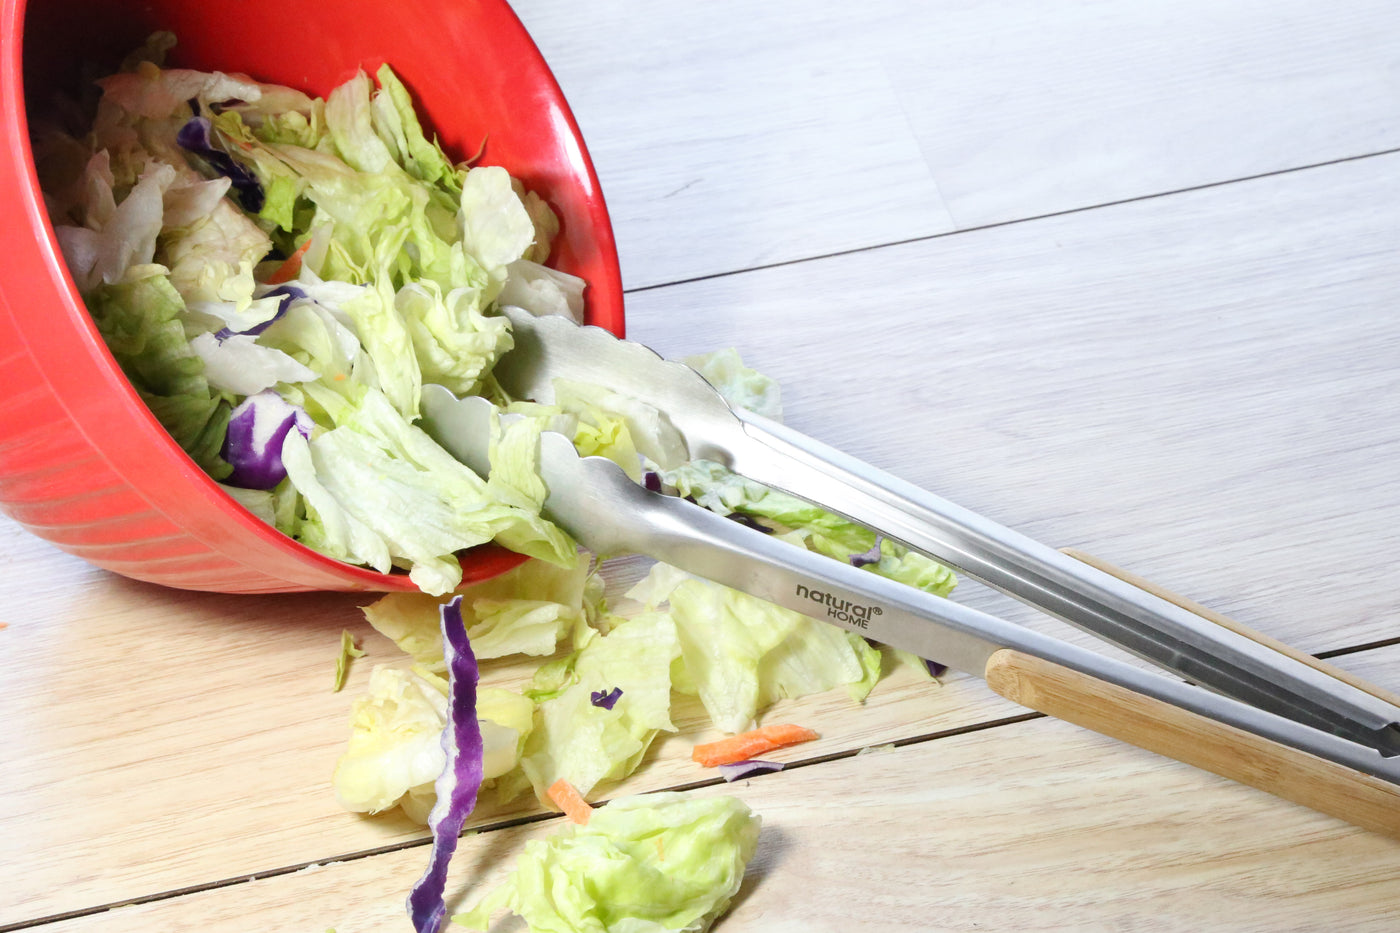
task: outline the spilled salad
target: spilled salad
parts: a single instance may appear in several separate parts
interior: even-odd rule
[[[641,766],[657,737],[678,731],[671,714],[678,697],[696,697],[714,727],[730,737],[693,749],[699,776],[746,777],[782,768],[763,754],[819,736],[804,725],[758,723],[777,701],[840,689],[860,703],[893,666],[904,663],[929,680],[936,674],[923,660],[871,643],[851,632],[657,563],[613,605],[603,597],[609,565],[563,567],[533,559],[494,579],[462,589],[450,598],[396,592],[363,607],[368,623],[402,652],[396,663],[377,665],[352,707],[351,734],[333,777],[336,796],[347,810],[372,814],[396,808],[433,829],[431,864],[409,900],[410,913],[420,933],[442,928],[447,869],[459,832],[478,802],[489,799],[498,807],[526,794],[580,823],[526,846],[507,882],[452,920],[473,929],[486,929],[500,909],[518,913],[533,930],[705,930],[736,893],[758,831],[759,818],[731,796],[692,800],[654,794],[616,799],[590,816],[590,806]],[[787,541],[940,596],[956,583],[949,570],[809,503],[745,480],[715,463],[685,462],[667,470],[642,451],[664,448],[655,428],[665,420],[640,400],[615,400],[572,415],[575,444],[639,473],[642,480]],[[754,405],[775,416],[779,388],[727,351],[689,360],[734,405]],[[540,432],[568,413],[553,406],[512,406],[534,416],[512,425],[537,445]],[[492,683],[492,663],[500,658],[518,672],[522,660],[535,659],[534,675],[523,685]]]
[[[676,732],[671,710],[677,696],[698,697],[714,727],[734,737],[695,751],[696,767],[723,768],[726,778],[777,770],[781,764],[749,757],[817,736],[811,728],[757,724],[776,700],[841,689],[859,703],[901,655],[851,633],[659,564],[613,608],[594,561],[539,513],[546,492],[534,466],[541,431],[564,431],[583,454],[611,457],[636,479],[751,524],[790,543],[943,596],[955,585],[950,571],[819,508],[740,478],[715,463],[690,462],[659,410],[590,385],[557,385],[553,406],[502,398],[490,371],[513,342],[501,305],[579,318],[584,282],[546,267],[558,219],[502,168],[454,164],[422,130],[405,87],[389,67],[356,76],[322,99],[243,77],[162,67],[174,37],[158,34],[106,79],[90,125],[36,127],[33,147],[63,255],[101,334],[142,398],[189,455],[255,514],[325,555],[380,570],[405,569],[421,593],[389,595],[364,608],[366,619],[404,653],[397,663],[376,666],[351,709],[351,732],[332,782],[345,809],[370,815],[396,809],[433,830],[428,866],[406,905],[418,933],[437,933],[446,922],[447,871],[461,831],[483,796],[506,802],[527,794],[570,815],[572,826],[526,846],[507,881],[451,920],[481,930],[503,909],[521,915],[532,930],[704,931],[728,906],[757,847],[760,819],[734,797],[657,793],[588,804],[636,770],[659,735]],[[424,383],[487,397],[517,416],[493,443],[490,475],[479,478],[414,425]],[[779,388],[729,350],[688,360],[735,405],[779,418]],[[532,559],[500,577],[461,590],[460,550],[494,540]],[[489,683],[493,659],[535,659],[531,680],[516,689]],[[361,652],[347,636],[336,680]],[[925,661],[902,658],[930,678]]]
[[[581,315],[584,282],[545,266],[559,222],[547,204],[498,167],[455,164],[425,135],[405,87],[389,66],[350,79],[323,98],[237,76],[161,67],[174,36],[156,33],[118,72],[99,80],[95,114],[76,125],[35,124],[33,149],[48,208],[68,267],[104,340],[145,403],[192,458],[255,514],[323,554],[384,572],[403,567],[423,592],[447,594],[461,581],[457,552],[493,540],[526,555],[565,565],[576,561],[574,544],[519,497],[504,498],[415,427],[422,384],[433,381],[459,394],[489,394],[491,367],[512,344],[508,321],[493,311],[502,302],[543,314]]]

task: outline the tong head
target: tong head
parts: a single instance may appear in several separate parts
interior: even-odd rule
[[[501,309],[511,323],[515,347],[498,362],[491,375],[511,399],[550,403],[554,400],[554,383],[557,378],[603,386],[625,396],[643,400],[660,411],[680,435],[692,460],[710,460],[728,465],[733,461],[733,446],[744,444],[742,420],[705,378],[687,364],[667,360],[643,344],[618,338],[605,329],[579,324],[558,315],[535,316],[514,306]]]
[[[746,477],[818,505],[944,563],[963,574],[1089,632],[1191,682],[1266,711],[1371,748],[1386,756],[1400,755],[1400,707],[1139,588],[790,429],[747,412],[733,410],[699,373],[682,363],[665,360],[648,347],[560,317],[536,317],[513,307],[502,311],[511,320],[515,344],[492,371],[503,392],[514,398],[550,403],[557,378],[598,385],[657,408],[682,437],[690,458],[715,461]],[[611,527],[614,538],[627,530]]]

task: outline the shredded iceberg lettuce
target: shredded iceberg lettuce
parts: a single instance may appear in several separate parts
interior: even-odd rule
[[[333,774],[332,784],[339,804],[351,812],[376,813],[399,807],[413,821],[424,823],[435,800],[434,783],[447,762],[439,739],[449,719],[445,682],[431,674],[411,672],[380,665],[373,669],[367,691],[352,705],[350,738]],[[521,746],[532,725],[533,702],[506,689],[482,687],[479,691],[476,710],[483,743],[483,781],[497,778],[517,767]]]
[[[567,567],[532,559],[494,578],[460,589],[461,611],[477,657],[484,660],[515,654],[551,656],[566,635],[580,645],[590,637],[586,619],[598,610],[599,592],[589,585],[590,573],[586,560]],[[446,671],[438,618],[444,598],[415,593],[392,593],[361,609],[370,624],[426,669],[439,673]]]
[[[533,727],[521,756],[521,770],[541,801],[547,801],[548,787],[563,778],[585,797],[602,782],[623,778],[635,771],[655,736],[662,731],[676,731],[670,717],[672,663],[681,653],[674,622],[664,613],[649,613],[625,620],[617,620],[606,635],[595,637],[563,662],[544,669],[535,686],[542,687]],[[611,705],[593,702],[594,694],[607,695],[620,689]]]
[[[267,476],[286,474],[275,510],[247,495],[281,530],[327,555],[385,572],[402,567],[425,593],[448,594],[460,581],[459,552],[491,539],[532,556],[571,566],[577,549],[540,516],[538,501],[497,501],[498,489],[475,478],[414,427],[422,384],[435,381],[460,394],[482,393],[495,361],[512,346],[508,320],[495,312],[502,293],[526,309],[579,316],[583,282],[544,267],[558,223],[548,206],[498,167],[454,165],[422,129],[405,86],[386,64],[373,78],[360,72],[321,100],[288,88],[219,73],[159,67],[174,37],[158,33],[117,73],[97,81],[102,93],[89,133],[79,138],[39,126],[35,149],[50,211],[70,272],[115,357],[157,417],[203,469],[231,486],[267,489]],[[248,398],[272,392],[294,410],[304,430],[286,435],[284,449],[257,450],[257,459],[278,465],[251,478],[229,463],[249,459],[227,443],[229,415]]]
[[[627,595],[654,609],[666,603],[676,628],[687,682],[684,687],[698,695],[717,728],[734,734],[753,728],[759,712],[782,698],[800,697],[844,686],[857,701],[864,698],[879,678],[880,653],[863,639],[847,631],[739,592],[683,573],[659,563]]]
[[[620,798],[596,810],[585,825],[570,824],[546,838],[528,841],[508,879],[465,914],[453,915],[453,921],[469,929],[486,931],[494,914],[506,909],[522,917],[531,930],[579,933],[703,933],[728,906],[740,888],[748,862],[756,851],[761,819],[738,799],[726,796],[699,798],[673,791]]]

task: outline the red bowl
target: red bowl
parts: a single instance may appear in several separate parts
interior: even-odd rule
[[[425,122],[455,158],[471,156],[486,142],[482,163],[503,166],[552,204],[562,221],[551,264],[587,279],[586,319],[622,334],[623,299],[615,245],[601,189],[575,121],[547,65],[515,14],[503,0],[240,0],[236,3],[194,3],[187,0],[30,0],[0,0],[0,253],[0,509],[41,538],[118,574],[179,588],[228,592],[413,589],[405,574],[381,574],[319,555],[266,525],[238,505],[181,450],[145,407],[102,342],[66,269],[45,209],[28,143],[26,107],[42,107],[52,92],[109,70],[153,31],[168,28],[179,38],[172,65],[241,73],[323,95],[361,69],[371,72],[388,61],[415,95]],[[465,582],[487,578],[518,564],[522,558],[492,545],[470,550],[462,559]]]

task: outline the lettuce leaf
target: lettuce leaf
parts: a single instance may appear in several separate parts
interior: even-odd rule
[[[580,559],[567,566],[531,559],[494,578],[460,589],[461,611],[476,656],[482,660],[515,654],[552,655],[564,635],[579,635],[598,595],[588,587],[589,564]],[[419,593],[392,593],[384,596],[361,609],[369,623],[425,669],[439,673],[446,671],[439,620],[440,605],[447,599]]]
[[[446,682],[441,678],[380,665],[373,668],[366,692],[352,703],[350,737],[331,778],[338,803],[351,812],[376,813],[399,807],[414,822],[424,823],[436,798],[434,783],[446,764],[440,737],[447,723]],[[476,714],[483,739],[483,779],[490,781],[517,767],[521,747],[532,725],[533,702],[519,694],[497,687],[479,687]]]
[[[547,838],[528,841],[508,879],[466,913],[452,916],[453,922],[484,932],[496,912],[504,908],[522,917],[531,930],[558,933],[682,933],[704,933],[738,893],[748,863],[756,850],[761,820],[735,797],[696,798],[672,791],[620,798],[594,811],[586,825],[567,825]]]
[[[776,421],[782,421],[782,410],[780,386],[776,381],[745,365],[736,349],[730,348],[687,357],[682,360],[702,375],[731,406],[747,410]]]
[[[482,392],[492,366],[512,345],[508,320],[494,311],[503,289],[540,309],[576,314],[583,283],[539,267],[559,226],[550,208],[499,167],[456,167],[424,132],[405,85],[389,67],[355,75],[323,99],[240,76],[159,66],[174,37],[159,33],[128,59],[121,73],[105,77],[92,131],[79,139],[55,125],[37,126],[34,134],[49,207],[71,273],[122,368],[176,440],[217,480],[229,476],[219,454],[229,410],[247,397],[271,389],[315,421],[310,437],[289,441],[289,482],[279,497],[244,497],[282,530],[330,556],[386,572],[403,567],[426,592],[445,594],[461,580],[457,554],[492,538],[522,553],[572,565],[573,542],[538,515],[543,493],[531,486],[528,439],[509,442],[501,475],[482,483],[414,428],[423,382],[435,381],[462,395]],[[273,276],[295,292],[269,299],[267,281]]]
[[[855,563],[869,571],[940,596],[947,596],[957,584],[955,573],[937,562],[885,538],[877,539],[876,533],[804,500],[765,486],[732,472],[717,462],[696,460],[664,473],[662,478],[682,496],[689,497],[701,505],[720,514],[737,513],[757,519],[794,543],[838,560]],[[873,561],[851,559],[877,551],[879,556]]]
[[[699,696],[717,729],[735,734],[752,728],[759,713],[779,699],[805,696],[845,685],[856,701],[864,698],[879,677],[880,653],[857,635],[721,585],[684,574],[664,564],[656,564],[647,577],[627,594],[654,608],[665,602],[675,625],[688,686]]]
[[[532,730],[522,755],[521,768],[541,801],[546,801],[548,787],[562,777],[585,796],[603,781],[622,778],[634,771],[658,731],[675,731],[670,718],[670,666],[680,651],[674,623],[665,613],[650,613],[616,622],[607,634],[592,639],[570,658],[543,669],[535,687],[543,687]],[[607,694],[619,687],[622,691],[610,708],[593,702],[593,693]]]

